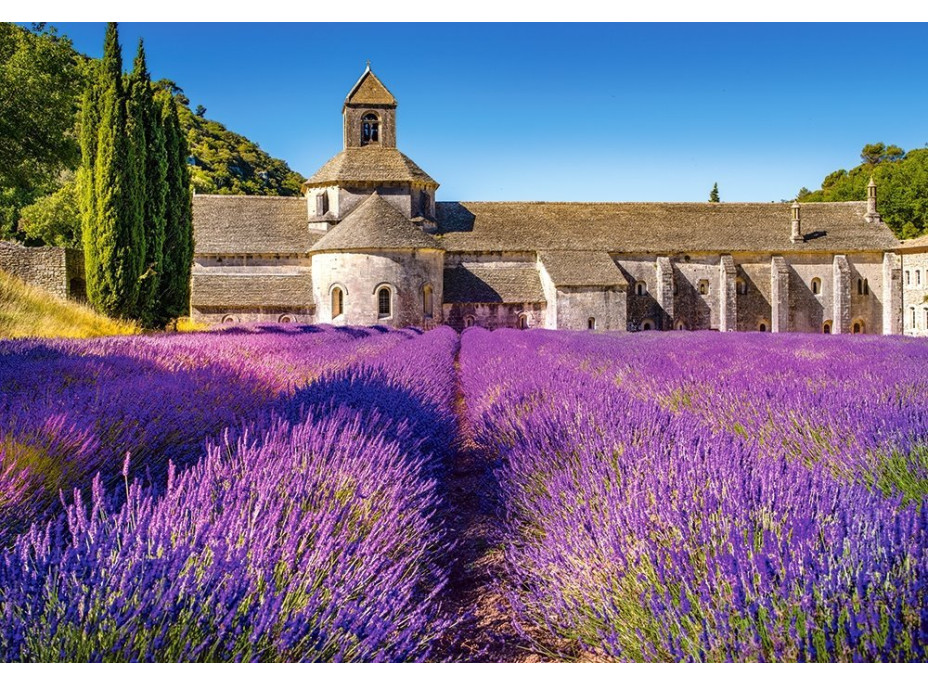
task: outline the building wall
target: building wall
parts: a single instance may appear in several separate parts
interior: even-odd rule
[[[344,137],[344,147],[361,147],[361,122],[364,115],[370,112],[377,114],[380,120],[379,134],[380,142],[371,144],[383,147],[396,147],[396,107],[372,106],[367,107],[361,106],[346,107],[343,115]]]
[[[441,320],[443,289],[443,252],[435,250],[399,250],[379,253],[319,253],[312,256],[313,291],[317,308],[317,322],[363,326],[383,325],[397,327],[415,326],[427,328]],[[384,318],[378,316],[377,290],[384,284],[392,290],[391,316]],[[333,319],[331,293],[335,285],[343,289],[343,314]],[[432,286],[432,309],[430,317],[423,310],[423,287],[427,284]]]
[[[56,247],[27,247],[11,242],[0,241],[0,268],[25,282],[43,289],[61,298],[72,297],[81,301],[86,297],[83,253],[79,250]]]
[[[546,314],[546,305],[542,303],[445,303],[443,307],[444,311],[444,323],[459,331],[467,328],[469,319],[473,326],[479,326],[491,330],[501,328],[519,328],[520,318],[524,315],[526,319],[526,328],[545,328]]]
[[[919,253],[906,253],[901,255],[902,265],[902,290],[903,296],[902,303],[903,331],[905,335],[916,336],[928,336],[928,251]]]
[[[619,258],[614,258],[618,267],[628,281],[626,311],[626,330],[631,331],[639,331],[648,326],[652,329],[660,330],[670,327],[666,320],[666,314],[655,296],[659,293],[658,285],[656,256],[629,256],[623,255]],[[639,295],[637,286],[640,282],[644,284],[644,293]]]
[[[556,328],[564,330],[590,330],[590,318],[594,318],[594,330],[627,330],[626,313],[627,295],[623,287],[606,287],[559,287],[556,292],[557,311]]]
[[[315,324],[315,309],[313,305],[301,307],[296,306],[254,307],[213,307],[207,306],[191,307],[191,316],[195,321],[206,324],[285,323]]]

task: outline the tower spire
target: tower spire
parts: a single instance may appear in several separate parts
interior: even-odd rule
[[[877,210],[877,186],[871,174],[871,176],[867,188],[867,212],[864,219],[869,223],[877,222],[881,221],[881,217]]]

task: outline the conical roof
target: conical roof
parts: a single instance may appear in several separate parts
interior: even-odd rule
[[[368,65],[361,77],[351,90],[345,100],[345,105],[397,106],[397,102],[395,98],[372,71]]]
[[[439,184],[408,157],[395,148],[374,146],[350,147],[340,152],[328,161],[303,184],[304,188],[340,183],[361,182],[401,182],[410,183],[414,182],[437,188]]]
[[[378,193],[374,192],[337,225],[313,245],[311,252],[389,249],[442,249],[436,240],[421,230]]]

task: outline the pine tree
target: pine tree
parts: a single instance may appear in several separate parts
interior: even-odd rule
[[[123,81],[121,51],[116,24],[111,22],[107,27],[103,56],[97,75],[96,86],[90,85],[92,93],[83,100],[95,112],[88,112],[82,117],[87,126],[97,122],[97,135],[94,143],[89,142],[94,130],[85,127],[83,140],[90,148],[83,151],[84,158],[93,168],[82,170],[83,183],[92,182],[92,190],[84,189],[82,207],[87,213],[82,219],[86,255],[88,300],[100,311],[107,315],[131,318],[137,314],[139,283],[145,248],[139,199],[138,157],[127,127],[127,105]]]
[[[137,313],[145,326],[158,326],[164,323],[159,304],[159,283],[163,267],[163,253],[166,217],[168,160],[160,109],[155,102],[147,67],[143,43],[140,39],[134,66],[128,82],[130,126],[135,135],[134,140],[141,151],[136,162],[141,181],[139,196],[145,246],[145,260],[141,276]]]
[[[716,203],[720,202],[717,182],[714,184],[709,197],[709,202]]]
[[[161,119],[164,132],[167,155],[168,185],[165,229],[163,269],[160,281],[160,311],[165,320],[189,314],[190,281],[193,252],[192,205],[189,173],[186,162],[189,153],[184,133],[181,127],[175,101],[169,93],[163,91],[159,96],[161,103]]]

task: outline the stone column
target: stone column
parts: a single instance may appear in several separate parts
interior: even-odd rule
[[[883,295],[882,299],[883,325],[883,335],[897,335],[903,333],[903,303],[901,258],[897,253],[888,252],[883,255]]]
[[[851,285],[850,268],[845,255],[835,255],[833,262],[833,301],[832,334],[850,333],[850,315]]]
[[[782,256],[773,256],[771,262],[771,332],[787,332],[789,328],[789,267],[785,260]]]
[[[673,267],[670,258],[666,257],[658,257],[656,264],[656,280],[657,284],[656,293],[657,302],[664,312],[665,325],[661,326],[661,329],[673,328],[674,312],[673,271]]]
[[[722,255],[720,261],[719,300],[719,330],[723,332],[737,330],[737,272],[731,255]]]

